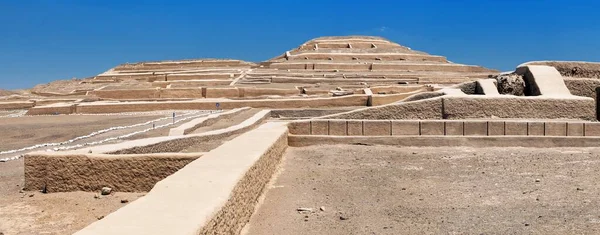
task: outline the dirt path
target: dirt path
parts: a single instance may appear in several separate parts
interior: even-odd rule
[[[563,148],[549,149],[515,148],[401,148],[386,146],[369,146],[336,145],[289,148],[285,156],[281,173],[267,191],[263,202],[253,216],[247,229],[248,234],[483,234],[600,234],[600,187],[596,184],[600,179],[600,148]],[[297,208],[314,208],[312,213],[298,213]]]
[[[221,129],[236,125],[246,120],[254,115],[260,111],[260,109],[251,109],[242,112],[232,117],[228,118],[221,119],[212,125],[203,127],[197,129],[193,132],[194,134]],[[213,139],[196,144],[185,149],[180,152],[207,152],[221,145],[225,142],[234,138],[239,135],[234,135],[226,138],[221,138]]]

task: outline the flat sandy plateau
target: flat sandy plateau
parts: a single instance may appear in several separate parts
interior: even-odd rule
[[[545,149],[523,148],[403,148],[381,146],[331,145],[287,149],[279,175],[270,184],[262,202],[246,228],[247,234],[600,234],[600,148],[565,148]],[[312,208],[314,212],[298,212],[297,208]]]

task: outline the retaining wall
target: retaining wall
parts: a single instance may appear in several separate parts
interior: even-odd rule
[[[374,60],[378,59],[385,60],[395,60],[424,61],[428,61],[447,62],[446,58],[441,56],[425,55],[418,54],[382,53],[368,54],[370,53],[336,53],[338,54],[330,53],[298,53],[287,57],[288,60],[305,60],[306,58],[310,60],[329,60],[329,59],[345,61],[351,61],[355,59],[362,60]]]
[[[600,79],[588,78],[573,78],[563,77],[565,84],[569,90],[571,94],[584,97],[589,97],[595,99],[596,95],[595,88],[600,86]]]
[[[462,121],[456,120],[312,120],[310,121],[302,121],[292,122],[288,125],[290,134],[297,135],[324,135],[347,136],[585,136],[600,137],[600,122],[568,121],[529,121],[507,120],[466,120]]]
[[[457,97],[443,97],[443,118],[448,119],[491,118],[489,117],[508,118],[525,118],[548,119],[572,119],[595,120],[595,103],[593,99],[584,97],[560,98],[500,96],[490,97],[473,95],[475,96]]]
[[[162,110],[215,110],[215,103],[220,103],[220,109],[232,109],[244,107],[277,109],[294,108],[313,108],[336,107],[361,106],[366,106],[368,97],[365,95],[351,95],[342,97],[320,98],[277,99],[236,100],[219,100],[205,101],[201,100],[187,101],[172,101],[150,102],[124,102],[116,103],[102,102],[60,105],[52,106],[40,106],[29,109],[27,115],[53,114],[56,112],[61,112],[61,114],[80,113],[107,113],[130,112],[140,112]]]
[[[511,118],[560,119],[572,119],[595,120],[595,103],[593,99],[585,97],[578,97],[572,96],[567,98],[535,97],[497,96],[470,95],[468,96],[443,96],[429,99],[407,102],[403,102],[380,106],[360,109],[340,114],[325,116],[324,119],[445,119],[463,119],[486,118]]]
[[[114,191],[123,192],[147,192],[153,187],[155,183],[174,173],[202,155],[201,153],[186,154],[182,153],[123,155],[89,154],[67,154],[59,152],[50,153],[44,152],[26,154],[24,160],[25,184],[25,190],[45,190],[49,193],[56,192],[83,191],[100,191],[102,187],[111,187]]]
[[[570,136],[566,137],[552,136],[456,136],[452,137],[446,136],[310,136],[306,135],[298,136],[290,135],[288,139],[289,146],[294,147],[300,147],[314,145],[356,144],[365,145],[389,145],[398,147],[400,146],[423,147],[440,147],[444,146],[453,147],[459,146],[476,147],[512,147],[545,148],[570,147],[600,147],[600,137],[578,137]]]
[[[0,110],[9,110],[22,109],[26,109],[31,108],[35,106],[35,104],[34,102],[26,101],[24,102],[0,102]]]

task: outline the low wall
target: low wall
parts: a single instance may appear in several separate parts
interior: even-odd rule
[[[244,97],[254,97],[265,96],[274,95],[285,96],[300,95],[301,91],[297,89],[288,89],[266,88],[254,88],[247,87],[243,88],[238,88],[242,90],[243,96]]]
[[[174,173],[202,155],[201,153],[186,154],[182,153],[125,155],[87,154],[71,154],[59,152],[40,152],[25,155],[24,161],[25,181],[25,190],[31,191],[38,190],[44,190],[49,193],[56,192],[85,191],[100,191],[102,187],[109,187],[118,192],[147,192],[153,187],[155,183]]]
[[[230,87],[232,88],[202,88],[204,89],[203,93],[205,93],[205,97],[208,98],[234,98],[241,97],[239,89],[235,87]]]
[[[565,84],[571,93],[572,94],[577,96],[588,97],[595,99],[596,95],[595,88],[600,86],[600,79],[586,78],[573,78],[563,77]]]
[[[348,136],[585,136],[600,137],[600,123],[596,122],[568,121],[529,121],[507,120],[466,120],[462,121],[454,120],[312,120],[308,121],[302,121],[292,122],[288,125],[290,134],[297,135],[325,135]]]
[[[423,90],[419,90],[410,92],[397,94],[383,95],[378,95],[376,94],[372,95],[372,101],[371,105],[373,106],[377,106],[389,104],[397,102],[405,99],[406,98],[419,93],[427,91],[424,88]]]
[[[505,118],[525,118],[548,119],[572,119],[595,120],[595,101],[590,98],[580,97],[564,98],[524,97],[499,96],[491,97],[473,95],[475,96],[457,97],[449,97],[445,96],[443,99],[443,118],[448,119],[490,118],[492,117]]]
[[[23,109],[27,109],[31,108],[35,106],[35,104],[34,102],[26,101],[24,102],[0,102],[0,110],[8,110]]]
[[[365,95],[351,95],[342,97],[320,98],[277,99],[236,100],[220,100],[206,101],[202,100],[186,101],[143,102],[126,102],[114,103],[106,102],[84,103],[78,104],[75,109],[63,114],[74,113],[108,113],[131,112],[140,112],[162,110],[216,110],[215,103],[220,103],[220,109],[232,109],[246,107],[275,109],[298,108],[314,108],[335,107],[366,106],[368,97]],[[32,108],[28,111],[27,115],[31,115],[52,114],[57,111],[68,111],[61,106],[41,106]]]
[[[165,88],[170,85],[172,89],[173,88],[183,88],[196,87],[217,86],[224,85],[228,85],[232,82],[229,80],[216,80],[212,79],[210,80],[206,79],[208,80],[200,80],[178,81],[172,81],[162,82],[164,81],[158,82],[152,82],[151,86],[156,87],[158,87]]]
[[[133,89],[129,90],[99,90],[89,91],[88,95],[96,96],[100,98],[115,99],[135,99],[160,98],[160,90],[156,89]]]
[[[142,198],[133,202],[100,220],[79,231],[75,235],[111,234],[239,234],[244,226],[249,220],[266,185],[274,173],[287,146],[287,132],[286,123],[267,123],[226,143],[203,156],[172,175],[157,183],[152,190]]]
[[[77,104],[51,104],[53,105],[40,106],[36,106],[32,108],[31,108],[27,111],[26,115],[43,115],[64,114],[71,114],[76,113],[76,108]]]
[[[215,79],[228,80],[230,83],[232,78],[237,75],[232,73],[228,73],[210,74],[206,73],[208,74],[167,74],[166,77],[166,81],[170,81],[191,80],[213,79]]]
[[[368,108],[359,109],[344,113],[322,117],[322,119],[468,119],[491,118],[515,118],[522,119],[526,118],[545,119],[570,119],[595,120],[595,103],[593,99],[585,97],[577,97],[573,96],[562,98],[552,98],[539,96],[527,97],[505,96],[486,96],[480,95],[458,96],[446,96],[448,95],[429,99],[407,102],[402,102]]]
[[[419,81],[419,77],[415,77],[399,78],[395,79],[393,78],[389,79],[385,79],[369,78],[368,79],[358,78],[354,79],[350,78],[345,79],[335,78],[311,78],[289,77],[274,77],[270,78],[272,83],[293,83],[314,84],[318,83],[333,84],[358,84],[362,82],[382,84],[387,84],[410,83],[416,83]]]
[[[420,61],[430,61],[447,62],[446,58],[441,56],[414,54],[392,53],[325,53],[310,53],[302,52],[304,53],[294,54],[287,57],[288,60],[303,60],[307,59],[312,60],[327,60],[331,59],[335,61],[350,61],[355,59],[362,60],[397,60]]]
[[[202,88],[171,88],[167,89],[161,89],[159,94],[159,98],[203,98]]]
[[[387,94],[406,93],[415,91],[419,91],[428,88],[425,86],[420,85],[418,86],[380,86],[370,87],[371,91],[375,94],[381,94],[379,93]]]
[[[397,103],[379,106],[364,108],[338,114],[330,115],[322,117],[322,119],[442,119],[442,97],[437,97],[435,98],[410,102]]]
[[[359,144],[362,145],[388,145],[397,147],[401,146],[420,147],[440,147],[444,146],[451,147],[463,146],[468,147],[512,147],[545,148],[572,147],[600,147],[600,137],[566,137],[544,136],[459,136],[455,137],[443,136],[296,136],[290,135],[288,139],[289,146],[294,147],[301,147],[313,145]]]

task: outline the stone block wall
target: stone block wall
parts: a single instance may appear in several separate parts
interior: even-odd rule
[[[462,136],[575,136],[600,136],[600,123],[596,122],[562,121],[528,121],[506,120],[388,120],[319,120],[301,121],[291,122],[288,126],[291,135],[323,135],[346,136]]]

